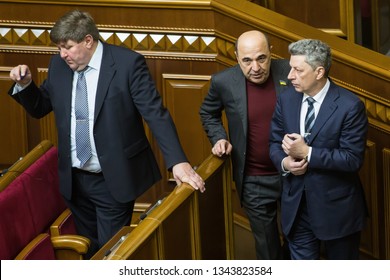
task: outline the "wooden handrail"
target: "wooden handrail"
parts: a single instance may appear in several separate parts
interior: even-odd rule
[[[152,211],[145,219],[140,222],[138,226],[131,231],[123,240],[105,259],[128,259],[135,251],[139,249],[148,238],[163,224],[166,219],[184,203],[189,199],[198,194],[189,184],[183,182],[183,184],[176,186],[172,192],[167,197],[163,199],[162,203]],[[221,158],[211,155],[204,160],[197,170],[197,173],[203,178],[207,185],[208,180],[222,168],[226,162],[226,158]]]

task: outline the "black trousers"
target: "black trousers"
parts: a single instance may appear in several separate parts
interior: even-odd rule
[[[283,258],[281,244],[278,227],[277,211],[281,190],[280,175],[276,175],[272,176],[244,176],[242,199],[242,204],[248,217],[255,240],[256,254],[257,259],[268,260],[275,260]]]
[[[86,260],[90,258],[124,226],[130,225],[133,210],[135,201],[131,201],[127,203],[121,203],[116,201],[111,195],[106,184],[103,173],[92,173],[74,168],[72,171],[72,196],[71,200],[67,200],[67,205],[71,211],[73,216],[78,234],[86,237],[91,240],[91,246],[86,256]]]
[[[329,260],[359,260],[359,248],[361,232],[359,231],[336,239],[328,240],[321,240],[317,238],[311,228],[310,217],[307,207],[306,198],[304,194],[303,195],[301,201],[299,210],[292,230],[287,238],[289,243],[291,258],[295,260],[313,260],[320,259],[321,255],[322,247],[325,251],[325,258]]]

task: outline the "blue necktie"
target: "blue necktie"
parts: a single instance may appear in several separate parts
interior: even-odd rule
[[[312,128],[314,124],[315,120],[315,114],[314,105],[313,105],[315,101],[314,98],[310,97],[309,96],[306,100],[308,103],[308,108],[305,119],[305,132],[304,137],[307,143],[308,141],[308,137],[310,136]]]
[[[87,161],[91,158],[92,154],[91,149],[91,145],[89,135],[89,120],[88,101],[87,86],[85,77],[85,73],[88,68],[88,66],[83,70],[78,73],[78,78],[76,88],[75,106],[76,128],[76,149],[77,157],[81,163],[81,167],[83,167]]]

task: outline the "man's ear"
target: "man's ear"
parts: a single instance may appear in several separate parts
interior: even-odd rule
[[[320,66],[318,67],[317,67],[315,71],[316,71],[317,76],[317,80],[318,80],[324,77],[325,75],[325,68],[321,66]]]
[[[234,51],[234,53],[236,57],[237,62],[239,62],[239,60],[238,55],[236,51]]]
[[[86,46],[87,48],[91,48],[93,46],[94,40],[92,36],[93,35],[87,34],[85,37]]]

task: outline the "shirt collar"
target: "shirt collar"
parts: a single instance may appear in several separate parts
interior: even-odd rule
[[[88,65],[91,68],[97,70],[99,70],[101,65],[101,62],[103,54],[103,44],[99,41],[98,40],[98,45]]]
[[[327,92],[328,92],[330,86],[330,82],[328,78],[326,82],[326,83],[322,89],[314,96],[312,98],[317,102],[320,104],[321,104],[325,97]],[[305,92],[302,101],[303,104],[309,96]]]

